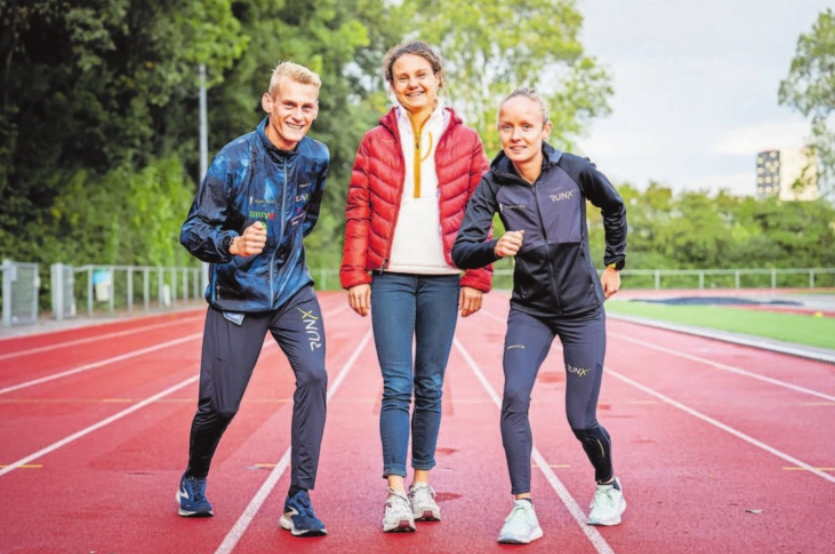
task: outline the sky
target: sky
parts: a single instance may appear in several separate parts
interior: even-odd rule
[[[593,121],[585,137],[578,140],[578,153],[588,156],[615,185],[626,182],[644,190],[651,179],[678,192],[688,190],[715,193],[722,189],[738,195],[755,195],[756,153],[763,150],[801,147],[809,133],[810,123],[790,107],[778,105],[779,83],[787,77],[800,33],[810,33],[819,13],[834,4],[816,0],[577,0],[585,21],[581,37],[586,52],[608,68],[613,78],[614,95],[610,99],[611,115]]]

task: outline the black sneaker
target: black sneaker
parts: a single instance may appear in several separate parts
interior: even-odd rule
[[[213,509],[205,494],[207,483],[207,479],[187,476],[184,474],[181,479],[179,487],[175,498],[179,505],[178,514],[183,517],[208,517],[213,516]]]
[[[304,490],[301,490],[292,497],[288,497],[285,502],[284,511],[280,519],[280,525],[283,529],[288,530],[295,536],[315,536],[326,535],[327,533],[324,523],[315,515],[308,492]]]

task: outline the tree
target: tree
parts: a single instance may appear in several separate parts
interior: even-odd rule
[[[795,56],[792,61],[788,77],[780,83],[779,94],[779,104],[789,105],[811,120],[811,145],[816,152],[820,163],[818,170],[818,181],[821,193],[828,196],[835,193],[835,129],[832,125],[833,112],[835,112],[835,12],[831,9],[825,9],[818,17],[810,32],[799,37]]]
[[[0,254],[32,261],[56,261],[43,257],[56,250],[68,236],[65,229],[75,214],[64,211],[55,203],[66,190],[75,190],[83,199],[95,198],[101,213],[131,212],[131,191],[144,179],[138,172],[169,154],[187,151],[194,146],[197,126],[188,111],[196,113],[197,65],[204,62],[211,68],[231,67],[247,42],[231,12],[231,0],[172,0],[158,4],[125,0],[80,0],[72,2],[53,0],[0,0],[0,80],[3,84],[0,100],[0,186],[4,200],[0,207]],[[99,263],[133,263],[122,249],[112,251],[119,259],[99,260]],[[111,231],[123,235],[130,229],[121,219]],[[166,236],[166,243],[153,246],[165,252],[177,236]],[[105,250],[108,237],[94,235],[90,238]],[[105,175],[118,175],[120,180],[110,179]]]
[[[548,102],[554,127],[551,140],[556,146],[569,147],[590,118],[608,113],[607,97],[612,93],[609,74],[585,53],[579,37],[583,19],[573,0],[506,0],[500,3],[489,0],[416,0],[402,3],[403,17],[413,21],[413,34],[439,48],[444,59],[449,79],[449,90],[453,103],[483,138],[489,157],[500,149],[496,130],[496,113],[500,101],[516,87],[525,86],[536,88]]]

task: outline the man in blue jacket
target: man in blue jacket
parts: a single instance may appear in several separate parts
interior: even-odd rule
[[[325,337],[321,311],[305,261],[303,238],[311,231],[317,220],[329,165],[329,151],[325,145],[305,136],[318,112],[319,76],[306,68],[288,61],[277,65],[261,104],[267,116],[254,131],[229,142],[217,155],[208,170],[181,231],[181,243],[197,258],[210,264],[210,282],[205,296],[209,303],[203,339],[198,409],[191,427],[188,465],[181,479],[176,496],[181,517],[211,517],[214,511],[205,494],[210,463],[223,433],[236,414],[268,330],[287,356],[296,378],[292,424],[291,484],[279,525],[297,535],[326,535],[325,525],[315,516],[308,493],[314,486],[326,413]]]

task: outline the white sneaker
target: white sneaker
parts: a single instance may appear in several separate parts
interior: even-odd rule
[[[409,500],[403,492],[389,488],[388,492],[390,496],[386,501],[384,510],[383,527],[383,532],[415,532],[415,526],[414,518]]]
[[[538,522],[532,503],[527,500],[514,500],[514,507],[506,519],[497,540],[501,543],[526,544],[543,536],[543,532]]]
[[[412,485],[409,489],[408,497],[415,520],[426,521],[441,521],[440,509],[435,500],[435,492],[428,483],[417,483]]]
[[[588,520],[588,524],[592,525],[613,526],[621,523],[621,516],[624,512],[626,508],[626,503],[619,479],[616,478],[611,484],[603,485],[598,484],[596,492],[590,505],[590,511]]]

